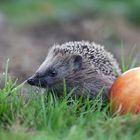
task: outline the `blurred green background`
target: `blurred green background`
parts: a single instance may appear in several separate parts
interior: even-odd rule
[[[55,43],[62,43],[67,41],[84,40],[94,41],[103,45],[114,54],[119,59],[122,53],[120,45],[124,45],[124,57],[125,57],[132,52],[132,48],[136,47],[136,54],[134,60],[139,59],[140,49],[140,0],[0,0],[0,72],[2,73],[7,59],[10,58],[10,70],[11,74],[15,77],[19,77],[19,79],[25,79],[36,70],[45,57],[49,47],[50,47]]]
[[[71,1],[65,0],[1,0],[0,3],[0,7],[1,11],[5,13],[8,18],[9,21],[13,23],[19,24],[37,22],[41,20],[60,20],[58,21],[66,20],[70,20],[76,18],[87,12],[89,12],[93,14],[99,14],[103,16],[118,15],[124,16],[126,18],[130,21],[139,25],[140,23],[140,1],[138,0],[69,0]]]

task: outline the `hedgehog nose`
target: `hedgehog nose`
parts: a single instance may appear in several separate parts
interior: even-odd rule
[[[27,81],[27,83],[31,85],[35,85],[35,78],[34,77],[30,77]]]

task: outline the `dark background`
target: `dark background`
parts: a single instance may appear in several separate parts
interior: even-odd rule
[[[136,48],[134,56],[132,60],[133,65],[136,59],[139,64],[140,46],[140,0],[73,0],[0,0],[0,73],[3,73],[7,59],[10,58],[9,69],[12,77],[17,78],[21,80],[25,79],[35,71],[45,58],[49,47],[56,43],[62,43],[67,41],[84,40],[95,41],[95,42],[103,45],[117,57],[120,62],[122,55],[127,63],[128,59],[128,55],[131,55],[133,48],[137,47]],[[123,52],[121,48],[123,45]]]

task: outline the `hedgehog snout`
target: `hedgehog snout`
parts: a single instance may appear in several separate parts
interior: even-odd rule
[[[34,74],[36,75],[31,76],[28,80],[27,78],[27,83],[30,85],[35,86],[46,87],[47,83],[47,82],[44,77],[38,77],[38,75]]]
[[[36,78],[34,74],[33,76],[28,79],[27,78],[27,83],[31,85],[35,85],[36,81]]]

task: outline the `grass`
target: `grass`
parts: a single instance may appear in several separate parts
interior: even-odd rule
[[[74,140],[79,139],[83,140],[88,139],[97,139],[104,140],[108,139],[113,140],[118,139],[124,139],[128,140],[131,139],[139,138],[140,134],[139,133],[140,126],[139,124],[140,120],[140,116],[134,116],[130,115],[122,116],[114,116],[109,112],[108,107],[101,108],[102,104],[98,98],[91,100],[86,99],[84,102],[80,100],[74,100],[68,95],[58,100],[57,96],[50,93],[45,94],[42,91],[42,94],[38,94],[29,90],[28,96],[21,96],[22,92],[21,91],[9,90],[14,86],[8,83],[6,87],[2,90],[0,92],[0,139],[8,140],[10,136],[10,140],[19,139],[35,139],[37,140],[44,139],[48,140],[49,139],[53,140],[58,139]]]
[[[139,139],[140,135],[140,115],[134,115],[128,114],[123,116],[115,115],[111,113],[107,104],[103,104],[100,100],[100,97],[96,97],[94,100],[84,99],[86,100],[78,99],[74,99],[70,97],[71,93],[67,95],[67,88],[64,83],[64,97],[58,98],[54,93],[47,91],[28,89],[25,93],[24,89],[25,89],[24,83],[18,86],[15,81],[14,83],[8,74],[8,61],[7,63],[5,73],[3,74],[3,78],[5,82],[5,85],[3,89],[0,89],[0,140],[36,140],[83,140],[119,140],[135,140]],[[128,68],[125,63],[123,56],[122,58],[122,67],[124,71]],[[127,66],[131,66],[129,62]]]

